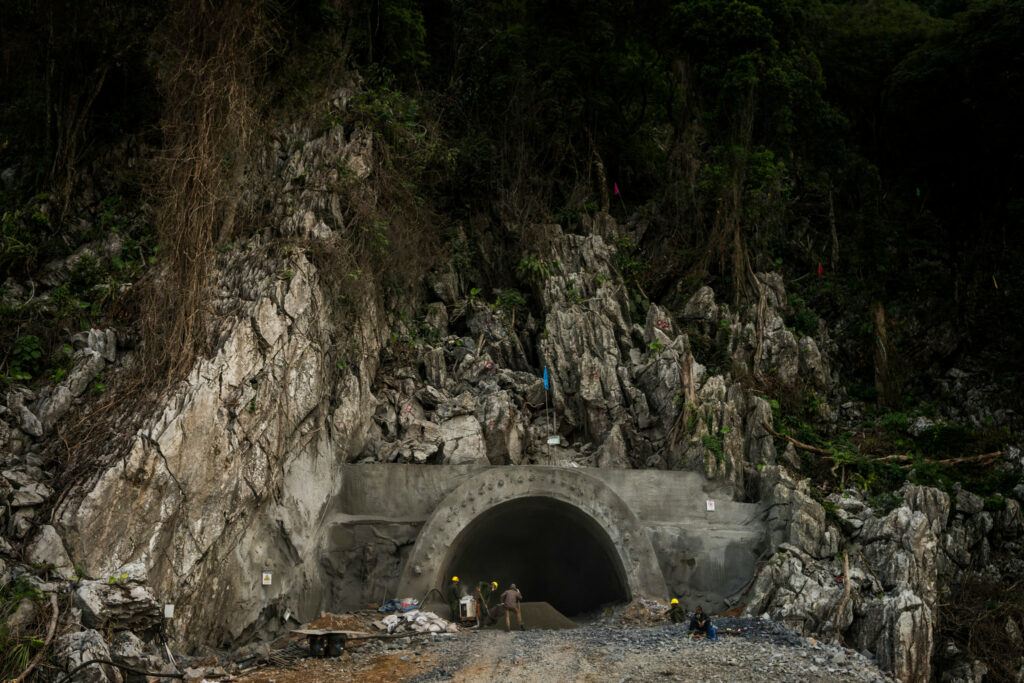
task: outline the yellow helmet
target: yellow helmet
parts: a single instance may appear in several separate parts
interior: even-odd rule
[[[496,581],[492,581],[491,583],[494,588],[497,588],[498,586],[498,582]]]
[[[671,600],[671,604],[678,604],[678,599],[674,598]]]
[[[458,582],[459,580],[460,579],[456,576],[453,576],[452,578],[452,582]]]

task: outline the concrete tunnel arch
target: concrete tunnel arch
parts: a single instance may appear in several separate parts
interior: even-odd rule
[[[421,528],[402,573],[398,594],[420,598],[432,588],[443,588],[452,574],[471,572],[464,580],[496,579],[504,586],[510,581],[518,583],[527,600],[544,599],[570,614],[592,607],[569,598],[558,605],[562,591],[543,590],[527,570],[527,583],[513,576],[534,561],[552,575],[593,582],[596,600],[612,601],[646,597],[666,598],[668,591],[655,552],[643,523],[624,501],[605,482],[574,469],[529,466],[486,469],[468,479],[447,495]],[[489,568],[474,555],[485,557],[497,547],[489,540],[493,532],[499,533],[518,522],[547,540],[546,545],[524,542],[524,535],[511,534],[512,556],[495,562],[513,562],[508,571],[503,571],[504,563]],[[557,537],[568,546],[562,550],[551,545]],[[516,551],[525,559],[515,566]],[[531,549],[543,555],[530,557]]]

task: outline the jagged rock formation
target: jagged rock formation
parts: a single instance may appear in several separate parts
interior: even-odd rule
[[[283,133],[263,155],[249,197],[277,207],[267,238],[292,240],[284,253],[239,249],[220,256],[213,282],[217,348],[161,399],[161,408],[133,435],[125,458],[110,462],[56,506],[50,526],[39,526],[38,510],[53,497],[38,449],[101,372],[112,373],[134,359],[130,341],[107,329],[76,334],[74,367],[57,386],[34,392],[20,387],[9,391],[0,423],[0,445],[10,453],[0,473],[0,499],[6,538],[25,544],[26,557],[67,580],[76,568],[97,580],[75,589],[84,627],[100,629],[113,619],[143,633],[153,628],[161,601],[176,603],[173,634],[180,645],[235,644],[283,629],[292,614],[304,620],[331,604],[333,583],[364,596],[396,577],[409,549],[396,538],[335,539],[328,517],[342,485],[339,462],[592,466],[614,468],[692,469],[730,486],[735,499],[761,503],[769,529],[766,565],[752,585],[747,612],[767,612],[805,633],[841,637],[907,681],[930,676],[939,588],[990,556],[992,530],[1010,539],[1022,533],[1020,505],[1011,499],[998,515],[985,510],[979,498],[963,490],[952,510],[948,496],[931,488],[907,487],[897,508],[878,517],[854,490],[829,497],[827,510],[791,472],[797,458],[791,446],[780,454],[770,431],[772,408],[752,387],[764,379],[781,389],[807,389],[831,397],[838,381],[828,361],[832,344],[825,332],[799,338],[783,324],[787,298],[781,276],[758,272],[759,295],[734,311],[703,286],[675,310],[651,303],[637,319],[618,267],[615,238],[630,231],[602,213],[584,221],[585,234],[568,234],[556,225],[538,227],[549,272],[537,285],[542,318],[515,322],[468,293],[453,272],[433,274],[423,322],[432,333],[418,339],[409,323],[383,309],[375,292],[363,292],[351,318],[337,320],[331,273],[319,268],[311,252],[336,246],[348,228],[336,196],[322,190],[345,176],[367,179],[375,164],[369,134],[336,126],[318,135],[299,127]],[[94,630],[65,636],[68,661],[82,661],[85,653],[113,654]],[[289,566],[266,587],[258,579],[265,566]],[[842,417],[823,401],[821,418],[834,423]],[[350,93],[342,90],[331,105],[343,110]],[[124,657],[150,655],[129,642]],[[845,551],[850,563],[848,578],[837,556]],[[550,372],[550,393],[540,378],[544,367]],[[117,585],[102,591],[106,577],[117,577]],[[396,339],[415,342],[397,353]],[[0,536],[0,554],[14,550]]]
[[[761,573],[753,586],[746,612],[752,614],[767,613],[802,632],[842,638],[849,646],[874,653],[881,665],[902,680],[930,680],[938,602],[945,587],[959,584],[972,562],[984,567],[990,550],[988,534],[998,527],[999,536],[1013,546],[1024,530],[1019,503],[1011,498],[997,517],[983,509],[981,497],[959,490],[954,508],[947,493],[928,487],[907,485],[899,492],[900,504],[883,517],[876,514],[855,488],[828,496],[829,516],[821,504],[807,498],[792,506],[792,496],[806,494],[781,470],[764,477],[779,482],[765,492],[765,504],[789,503],[791,511],[800,510],[801,520],[777,518],[774,529],[779,550]],[[842,552],[848,554],[849,574],[845,575],[837,542],[841,531],[846,540]]]

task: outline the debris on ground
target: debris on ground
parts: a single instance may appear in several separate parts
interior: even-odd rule
[[[303,629],[316,629],[340,631],[370,631],[377,615],[369,610],[338,615],[332,613],[322,612],[318,618],[307,624],[303,625]]]
[[[361,647],[344,650],[342,656],[317,659],[307,658],[250,672],[231,680],[241,683],[295,683],[310,681],[377,683],[399,680],[415,683],[437,683],[454,680],[464,683],[481,683],[496,680],[540,681],[559,680],[737,680],[779,683],[834,683],[856,681],[867,683],[893,683],[893,679],[878,669],[876,662],[852,650],[807,638],[770,619],[715,617],[719,627],[719,642],[691,638],[686,626],[663,621],[652,627],[623,627],[600,619],[581,622],[575,630],[530,629],[525,632],[463,629],[457,635],[441,633],[420,637],[398,637],[364,641]]]
[[[374,624],[379,630],[385,630],[390,634],[406,632],[457,633],[459,629],[457,625],[442,618],[432,612],[424,612],[417,610],[397,614],[390,614]]]
[[[638,599],[631,602],[622,612],[621,620],[622,626],[652,626],[665,622],[668,606],[662,604],[655,600]]]
[[[395,611],[402,612],[408,612],[419,608],[419,601],[412,597],[401,599],[393,599],[386,602],[378,608],[378,612],[391,612]]]

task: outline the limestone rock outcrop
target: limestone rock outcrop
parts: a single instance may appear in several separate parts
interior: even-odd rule
[[[893,672],[900,680],[929,680],[933,673],[938,602],[944,588],[960,581],[969,558],[985,552],[993,522],[976,495],[960,491],[955,512],[946,493],[930,487],[907,485],[899,492],[899,505],[879,517],[854,489],[827,497],[832,520],[819,525],[819,503],[789,499],[789,520],[770,524],[778,550],[752,587],[747,613],[773,613],[796,629],[840,639],[855,648],[872,652],[882,667]],[[823,551],[828,526],[844,530],[847,544],[832,557]],[[777,484],[764,500],[768,505],[792,495]],[[807,515],[816,523],[792,524],[791,517]],[[839,555],[848,555],[849,575],[845,577]],[[1017,506],[1009,503],[1004,509],[1012,520]],[[849,604],[843,604],[848,588],[853,598]]]
[[[276,266],[240,249],[222,257],[211,290],[218,292],[215,354],[199,360],[185,379],[161,401],[162,408],[134,436],[125,459],[113,462],[64,500],[53,516],[71,555],[87,577],[130,577],[147,582],[156,600],[176,604],[173,634],[182,645],[230,643],[251,639],[279,614],[300,611],[312,615],[323,607],[323,591],[305,587],[326,585],[318,549],[329,531],[318,524],[341,485],[339,464],[364,448],[377,401],[370,390],[387,327],[372,297],[368,297],[358,319],[346,327],[346,341],[364,352],[344,364],[334,351],[338,333],[319,271],[301,250],[288,249]],[[294,153],[282,160],[272,154],[266,161],[269,174],[285,177],[301,166],[314,176],[340,157],[359,168],[370,161],[365,144],[336,128],[315,139],[292,139]],[[310,211],[281,217],[281,234],[328,240],[337,224],[333,204],[317,192],[304,199]],[[82,373],[72,371],[66,381],[72,396],[95,363],[107,361],[113,351],[110,334],[83,338]],[[289,570],[273,572],[270,586],[260,585],[263,571],[280,567]],[[82,594],[83,607],[93,604]],[[309,132],[292,131],[299,138]]]

